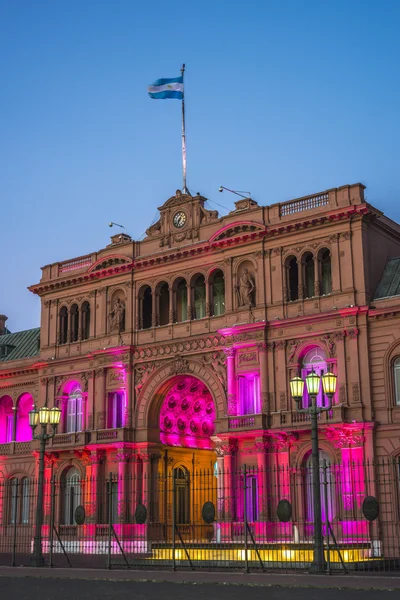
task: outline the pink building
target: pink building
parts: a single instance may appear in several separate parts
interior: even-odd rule
[[[109,472],[119,479],[114,491],[117,498],[112,519],[122,540],[146,540],[146,552],[158,555],[150,542],[170,540],[169,525],[175,517],[183,536],[204,541],[243,542],[243,522],[250,522],[255,543],[311,541],[313,514],[310,475],[310,424],[307,416],[297,413],[288,384],[293,375],[332,370],[338,377],[332,410],[321,415],[319,426],[321,456],[330,464],[324,511],[340,544],[369,543],[375,535],[382,556],[398,556],[399,522],[400,388],[400,258],[400,226],[364,200],[364,185],[353,184],[263,208],[250,198],[237,201],[235,210],[223,217],[204,208],[205,198],[177,192],[160,207],[160,219],[147,230],[144,241],[133,241],[126,234],[112,236],[110,244],[99,252],[44,266],[40,282],[28,288],[42,299],[40,349],[35,345],[39,330],[0,336],[0,478],[31,482],[36,477],[35,442],[30,442],[27,414],[32,401],[62,408],[62,422],[47,454],[47,486],[52,473],[59,490],[54,512],[63,533],[84,538],[82,531],[75,533],[74,509],[83,504],[92,539],[99,539],[101,528],[111,517],[104,508]],[[366,496],[376,496],[381,503],[380,524],[369,525],[360,508]],[[293,515],[288,525],[277,524],[276,505],[282,499],[291,501]],[[208,500],[216,505],[215,523],[205,527],[200,509]],[[5,487],[0,525],[7,530],[11,510]],[[137,506],[146,507],[145,524],[138,524]],[[385,481],[373,463],[385,459]],[[20,508],[20,523],[29,519],[29,507]],[[321,390],[316,402],[325,403]],[[303,407],[310,402],[305,391]],[[167,488],[170,480],[178,491]]]

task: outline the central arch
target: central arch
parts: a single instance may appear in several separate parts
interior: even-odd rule
[[[213,449],[210,438],[213,434],[215,427],[215,405],[209,389],[197,378],[191,375],[179,375],[172,378],[163,392],[164,396],[161,407],[159,421],[160,440],[162,444],[187,448],[204,449]]]

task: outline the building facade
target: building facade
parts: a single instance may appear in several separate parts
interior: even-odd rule
[[[337,537],[343,543],[367,532],[367,521],[362,524],[361,503],[366,496],[380,493],[367,484],[371,464],[383,457],[397,458],[400,454],[400,264],[400,227],[364,199],[364,186],[356,183],[287,202],[263,207],[250,198],[238,200],[233,211],[223,217],[205,208],[205,197],[182,194],[179,190],[159,208],[160,219],[147,230],[144,241],[134,241],[125,234],[112,236],[110,244],[100,252],[43,267],[41,281],[28,289],[41,299],[40,345],[39,330],[10,334],[5,328],[5,317],[0,317],[0,437],[0,477],[4,482],[18,479],[22,492],[37,475],[37,448],[27,423],[31,404],[61,407],[62,417],[58,432],[46,449],[46,485],[53,476],[63,486],[56,509],[61,524],[73,527],[75,506],[84,504],[88,523],[106,523],[102,495],[108,473],[118,478],[113,519],[122,538],[139,536],[134,515],[138,505],[153,506],[146,522],[167,523],[171,520],[171,499],[160,482],[172,474],[179,484],[177,521],[201,522],[201,506],[206,499],[216,502],[220,541],[232,541],[246,509],[249,522],[263,523],[263,535],[274,539],[275,504],[284,496],[294,505],[293,526],[312,529],[312,492],[293,481],[309,466],[311,447],[309,419],[296,411],[288,383],[295,374],[334,372],[338,379],[332,410],[321,415],[319,426],[321,456],[343,468],[346,485],[335,482],[327,509]],[[188,482],[206,469],[212,469],[218,483],[210,497]],[[394,469],[391,484],[396,501],[384,509],[399,526],[399,476]],[[240,473],[245,464],[251,471],[248,495],[242,500]],[[9,523],[12,508],[4,493],[0,516],[2,525]],[[29,522],[29,507],[21,503],[19,523]],[[141,528],[141,535],[152,539],[163,534]],[[92,480],[82,492],[80,481]],[[310,402],[305,391],[303,407]],[[317,403],[325,402],[321,391]]]

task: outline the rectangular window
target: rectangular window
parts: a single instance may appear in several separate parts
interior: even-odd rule
[[[108,394],[108,428],[119,428],[123,427],[124,400],[124,392],[113,392]]]
[[[395,392],[396,398],[395,397],[396,405],[400,407],[400,363],[399,364],[395,364],[394,369],[395,388]],[[400,362],[398,360],[397,359],[396,363]]]
[[[242,415],[255,414],[260,413],[260,401],[259,378],[258,374],[250,374],[243,376],[239,376],[239,398],[240,414]]]
[[[13,440],[13,415],[7,415],[6,420],[6,443],[14,441]]]
[[[66,431],[68,433],[73,433],[78,432],[83,430],[83,402],[81,396],[71,396],[68,400],[67,408]]]

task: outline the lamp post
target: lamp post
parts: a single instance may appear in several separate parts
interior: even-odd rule
[[[61,409],[57,407],[49,408],[45,406],[39,409],[35,407],[29,413],[29,423],[32,430],[33,439],[40,440],[38,485],[36,515],[35,532],[33,553],[31,557],[31,566],[43,566],[44,562],[42,548],[43,503],[44,481],[44,463],[46,443],[49,439],[54,437],[61,415]],[[35,435],[35,431],[38,425],[41,427],[41,433]],[[47,433],[48,425],[52,425],[52,433]]]
[[[312,565],[312,569],[317,572],[322,572],[326,570],[326,563],[324,553],[322,527],[321,494],[320,489],[319,456],[318,427],[318,414],[331,410],[332,406],[332,399],[336,389],[337,376],[329,371],[321,377],[313,371],[306,377],[305,382],[301,377],[296,376],[290,380],[291,394],[296,403],[297,412],[310,414],[311,420],[312,463],[313,504],[314,512],[314,557]],[[323,390],[329,401],[327,406],[318,406],[316,401],[322,380]],[[311,405],[307,408],[300,408],[305,384],[306,384],[308,393],[311,399]]]

